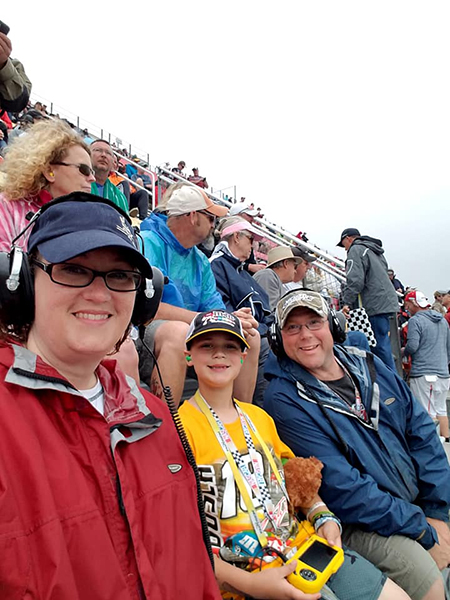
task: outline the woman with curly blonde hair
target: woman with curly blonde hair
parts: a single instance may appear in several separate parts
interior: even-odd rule
[[[91,182],[95,180],[92,168],[89,149],[80,137],[65,122],[58,120],[52,120],[38,123],[31,127],[28,133],[15,140],[10,146],[5,154],[5,159],[0,167],[0,171],[3,175],[0,186],[0,251],[9,251],[12,241],[24,228],[28,222],[26,217],[30,212],[35,213],[45,204],[54,198],[76,191],[91,192]],[[17,245],[25,249],[28,238],[27,233],[17,241]]]

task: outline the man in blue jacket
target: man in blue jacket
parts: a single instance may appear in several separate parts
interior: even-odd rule
[[[450,468],[433,422],[402,380],[378,358],[360,349],[335,345],[332,332],[336,327],[325,301],[318,293],[307,290],[296,290],[284,296],[277,305],[273,347],[276,355],[269,358],[266,368],[266,376],[270,382],[266,392],[264,406],[274,419],[281,438],[300,457],[316,456],[324,463],[323,478],[320,496],[344,523],[343,541],[382,569],[415,600],[444,600],[443,581],[440,572],[450,563],[450,535],[448,527],[450,500]]]
[[[226,309],[221,297],[216,288],[216,283],[208,259],[196,246],[208,237],[214,227],[216,218],[224,216],[229,210],[213,202],[204,191],[193,185],[175,184],[168,189],[165,198],[167,215],[155,212],[142,222],[141,229],[145,253],[168,279],[156,318],[146,330],[144,341],[154,350],[166,385],[170,385],[175,401],[179,402],[182,394],[186,370],[185,341],[188,326],[198,313],[216,309]],[[236,381],[238,399],[251,401],[255,385],[260,338],[256,330],[257,324],[249,309],[244,308],[234,313],[243,321],[243,328],[251,338],[251,348],[240,375]],[[148,383],[153,393],[161,397],[162,393],[157,374],[153,372],[153,366],[145,349],[140,354],[140,378]]]

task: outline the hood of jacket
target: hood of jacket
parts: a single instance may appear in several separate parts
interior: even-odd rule
[[[171,231],[167,225],[168,216],[167,216],[157,212],[153,212],[150,216],[143,220],[140,226],[141,231],[149,231],[156,232],[166,244],[173,248],[178,253],[182,255],[187,255],[191,250],[191,248],[186,248],[182,245]]]
[[[425,310],[417,312],[414,316],[417,318],[429,320],[434,323],[436,323],[444,319],[444,316],[436,311],[431,309],[429,310]]]
[[[354,240],[353,245],[362,245],[368,248],[374,252],[379,255],[384,254],[384,250],[382,247],[382,240],[368,236],[361,236]]]

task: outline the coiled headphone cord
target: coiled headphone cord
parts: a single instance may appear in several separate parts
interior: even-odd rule
[[[143,345],[152,357],[154,361],[161,384],[164,397],[188,461],[195,475],[197,492],[197,504],[201,523],[203,538],[213,570],[214,570],[214,560],[206,517],[204,508],[203,497],[201,489],[200,478],[195,458],[173,398],[170,386],[165,386],[161,374],[154,352],[149,347],[144,340],[145,326],[139,326],[139,336]]]

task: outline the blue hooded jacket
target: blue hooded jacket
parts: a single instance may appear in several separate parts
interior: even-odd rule
[[[253,316],[259,323],[258,331],[261,335],[265,335],[273,320],[272,314],[269,308],[269,300],[266,292],[262,289],[249,272],[244,269],[245,263],[232,255],[226,243],[222,242],[215,250],[209,261],[215,278],[217,287],[229,312],[233,312],[242,308],[250,308]]]
[[[162,301],[171,305],[197,312],[202,312],[217,309],[225,310],[225,306],[216,288],[216,283],[207,257],[195,247],[187,248],[181,245],[167,226],[167,217],[154,212],[141,223],[141,233],[144,243],[144,253],[151,264],[159,268],[169,279],[169,283],[164,286]]]
[[[376,383],[370,375],[368,352],[355,348],[345,348],[334,345],[334,352],[358,383],[362,399],[371,423],[365,423],[326,385],[287,357],[276,359],[272,354],[266,364],[266,377],[270,382],[265,394],[264,407],[274,420],[281,438],[297,456],[305,457],[316,456],[324,465],[320,494],[329,507],[347,524],[357,524],[359,528],[387,536],[398,534],[417,540],[425,549],[431,548],[438,539],[435,530],[426,520],[426,516],[445,521],[449,520],[450,496],[450,467],[433,422],[421,405],[415,400],[406,384],[377,357],[373,355],[372,372]]]

